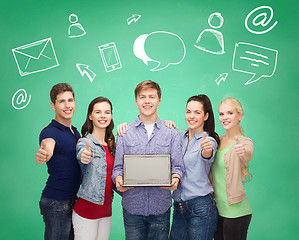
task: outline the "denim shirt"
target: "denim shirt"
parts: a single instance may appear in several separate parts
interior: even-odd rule
[[[123,176],[123,154],[171,154],[171,170],[172,174],[176,173],[183,177],[184,169],[184,165],[182,159],[181,145],[177,130],[167,128],[164,123],[158,118],[155,123],[153,131],[149,139],[147,132],[143,123],[142,123],[138,117],[135,121],[129,124],[129,130],[122,136],[118,136],[116,144],[116,152],[114,166],[112,174],[112,179],[115,183],[115,177],[119,175]],[[150,215],[157,215],[165,213],[170,208],[172,203],[170,191],[159,187],[135,187],[128,190],[123,193],[122,204],[123,208],[131,214],[147,216]]]
[[[86,137],[79,139],[76,148],[77,159],[78,159],[83,174],[83,178],[81,186],[77,194],[77,196],[84,199],[96,204],[103,205],[104,201],[106,181],[107,172],[106,153],[104,147],[100,145],[94,136],[89,133]],[[89,164],[85,164],[81,163],[81,154],[84,149],[86,149],[86,144],[87,140],[89,142],[92,155],[91,160]]]
[[[190,200],[201,196],[205,196],[213,192],[213,188],[211,183],[208,177],[212,163],[213,163],[215,154],[217,150],[217,143],[214,138],[210,137],[207,133],[207,139],[211,141],[212,145],[213,152],[211,157],[207,159],[201,155],[202,149],[200,146],[201,140],[202,140],[203,132],[195,134],[188,145],[189,139],[188,131],[183,131],[179,133],[181,139],[182,147],[182,151],[184,163],[186,171],[184,175],[181,180],[181,184],[179,185],[177,190],[173,192],[173,197],[176,202],[180,202]],[[187,145],[188,147],[186,152]]]

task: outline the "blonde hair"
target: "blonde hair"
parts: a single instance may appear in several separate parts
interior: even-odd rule
[[[225,103],[233,107],[237,112],[238,113],[243,114],[243,109],[241,104],[237,99],[230,97],[227,98],[222,100],[219,106],[223,103]],[[243,136],[244,134],[244,133],[242,128],[240,125],[240,130],[242,134]]]
[[[238,113],[243,114],[243,109],[241,104],[237,99],[230,97],[227,98],[221,101],[220,106],[223,103],[225,103],[233,107],[237,112]],[[242,179],[245,183],[248,179],[249,181],[252,177],[252,173],[251,175],[248,171],[248,163],[244,163],[241,169],[242,177]],[[243,136],[244,134],[244,133],[242,128],[240,125],[240,130],[242,134]]]

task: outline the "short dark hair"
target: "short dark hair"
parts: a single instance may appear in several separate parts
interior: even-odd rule
[[[145,90],[150,88],[152,89],[156,89],[157,91],[157,93],[160,100],[161,98],[161,90],[159,84],[155,82],[150,80],[145,80],[147,81],[143,81],[137,85],[134,92],[135,92],[135,99],[137,99],[137,97],[140,92],[140,91]]]
[[[72,88],[69,84],[65,83],[61,83],[54,85],[51,90],[50,93],[51,102],[55,104],[56,98],[57,100],[57,95],[64,92],[68,91],[72,93],[73,97],[75,98],[73,89]]]

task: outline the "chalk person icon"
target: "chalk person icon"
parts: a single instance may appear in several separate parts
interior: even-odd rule
[[[225,53],[224,48],[224,41],[223,36],[221,32],[217,30],[214,30],[220,28],[223,24],[224,20],[220,13],[214,12],[216,13],[211,14],[208,19],[208,22],[211,27],[216,29],[214,29],[206,29],[200,33],[194,46],[199,49],[213,54],[223,54]]]
[[[72,14],[69,16],[69,20],[72,24],[69,27],[68,32],[68,36],[71,38],[81,37],[82,36],[86,34],[86,33],[83,27],[80,23],[77,23],[78,19],[77,15],[76,14]]]

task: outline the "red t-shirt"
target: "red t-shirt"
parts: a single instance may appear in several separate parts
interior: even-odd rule
[[[74,207],[74,211],[80,216],[84,218],[91,219],[96,219],[113,216],[112,215],[112,204],[113,192],[112,187],[113,189],[113,183],[111,178],[113,167],[114,161],[114,157],[109,153],[108,146],[103,146],[106,152],[107,171],[106,184],[105,189],[104,204],[102,205],[96,204],[81,198],[79,198],[76,202]]]

